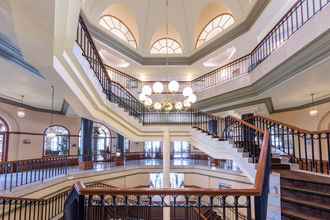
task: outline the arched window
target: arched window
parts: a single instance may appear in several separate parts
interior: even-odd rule
[[[196,48],[199,48],[201,45],[210,40],[216,36],[224,30],[230,26],[235,22],[233,17],[229,14],[223,14],[218,16],[213,19],[205,26],[197,39],[196,46]]]
[[[111,146],[112,142],[112,137],[111,132],[107,127],[102,124],[98,123],[94,123],[93,126],[93,144],[94,160],[97,161],[102,161],[110,159]]]
[[[0,116],[0,161],[5,161],[6,157],[6,152],[4,152],[8,149],[6,149],[7,145],[7,133],[9,130],[8,125],[5,120],[3,120]]]
[[[151,48],[150,53],[153,54],[182,54],[182,48],[179,43],[175,40],[170,38],[163,38],[154,42]]]
[[[54,155],[52,156],[61,155],[68,155],[69,151],[69,130],[66,128],[62,126],[55,125],[47,128],[44,133],[44,154],[47,155]]]
[[[126,25],[121,21],[117,18],[113,16],[109,15],[105,15],[99,20],[99,24],[104,28],[114,35],[120,39],[124,41],[130,45],[134,48],[137,48],[137,43],[132,33]]]

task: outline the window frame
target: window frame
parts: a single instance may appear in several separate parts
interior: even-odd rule
[[[150,54],[157,55],[178,55],[183,54],[183,48],[181,44],[175,39],[168,37],[163,37],[158,39],[153,42],[150,48]],[[169,50],[167,49],[166,51],[168,52],[164,53],[152,53],[152,51],[155,45],[156,44],[161,41],[164,40],[170,40],[176,43],[179,47],[175,49],[182,49],[180,53],[175,53],[175,52],[176,51],[171,48],[174,52],[174,53],[168,53]],[[166,44],[165,47],[166,49]],[[161,51],[160,49],[159,51]]]
[[[223,31],[227,29],[235,23],[235,21],[234,17],[231,13],[225,12],[227,13],[223,13],[219,14],[211,19],[207,24],[203,26],[203,27],[198,35],[198,37],[196,39],[195,45],[195,49],[201,48],[204,44],[213,39],[215,39],[218,34],[213,37],[210,39],[206,41],[206,40],[200,44],[197,43],[200,41],[201,36],[205,30],[213,21],[222,16],[228,15],[233,19],[234,23],[225,28],[220,27],[224,30]],[[215,27],[217,28],[212,29],[209,33],[211,33],[214,29],[219,28],[219,26]]]

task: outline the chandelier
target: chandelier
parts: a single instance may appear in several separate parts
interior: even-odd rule
[[[168,112],[173,110],[180,111],[185,109],[189,109],[193,103],[197,102],[197,97],[194,93],[192,88],[189,86],[183,88],[182,92],[183,98],[179,98],[179,100],[171,99],[167,97],[168,94],[173,95],[178,93],[180,89],[180,85],[178,81],[172,80],[167,83],[168,92],[164,93],[164,84],[158,81],[153,83],[152,87],[149,85],[143,85],[141,93],[139,95],[139,100],[144,103],[144,105],[151,109],[158,111],[162,111],[163,110]],[[166,98],[161,101],[153,101],[151,97],[154,94],[161,94]],[[168,0],[166,0],[166,39],[168,39]],[[167,50],[166,51],[166,67],[168,64],[168,45],[166,45]],[[169,42],[166,40],[166,44]]]

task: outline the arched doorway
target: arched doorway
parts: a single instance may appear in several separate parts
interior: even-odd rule
[[[68,129],[62,126],[58,125],[54,125],[47,128],[44,133],[44,155],[51,156],[53,156],[68,155],[69,151],[69,138],[70,134]]]
[[[6,161],[7,159],[8,135],[9,129],[8,125],[6,121],[0,117],[0,161]]]
[[[94,161],[105,161],[110,160],[111,149],[112,143],[112,135],[111,130],[102,124],[98,123],[94,123],[93,126],[93,147]]]

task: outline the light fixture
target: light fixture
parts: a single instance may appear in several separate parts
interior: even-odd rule
[[[318,115],[318,111],[316,107],[317,106],[313,106],[310,110],[309,112],[310,116],[314,117]],[[312,100],[311,104],[314,105],[314,95],[316,94],[313,93],[311,94]]]
[[[159,110],[161,110],[162,106],[161,103],[157,102],[155,102],[154,105],[154,109]]]
[[[185,101],[184,99],[183,106],[186,108],[190,108],[191,106],[191,104],[187,98]]]
[[[175,109],[179,111],[183,109],[183,105],[182,102],[176,102],[175,105]]]
[[[54,87],[52,84],[51,89],[51,113],[50,126],[53,125],[54,121],[53,119],[54,105]],[[47,137],[50,138],[54,138],[56,135],[55,131],[52,131],[54,130],[50,127],[51,128],[47,128],[51,130],[47,130]]]
[[[116,152],[116,157],[120,157],[121,155],[121,153],[120,152]]]
[[[139,96],[139,100],[142,102],[144,102],[147,97],[146,96],[144,93],[140,93]]]
[[[172,92],[178,92],[179,90],[180,85],[179,84],[176,80],[173,80],[169,82],[168,87],[169,91]]]
[[[142,88],[142,93],[148,96],[150,96],[152,94],[152,90],[150,86],[148,85],[144,85]]]
[[[153,85],[153,90],[154,92],[159,94],[162,93],[164,88],[163,89],[163,84],[160,82],[155,82]]]
[[[188,97],[193,93],[193,91],[191,87],[185,87],[183,90],[183,94],[182,92],[183,96]]]
[[[20,106],[17,110],[17,116],[20,118],[24,118],[26,115],[25,109],[21,107]],[[22,95],[21,98],[21,103],[23,106],[24,102],[24,95]]]
[[[191,94],[188,98],[188,101],[192,103],[195,103],[197,100],[197,96],[195,94]]]
[[[164,110],[167,111],[171,111],[173,108],[173,104],[170,102],[166,102],[164,105]]]
[[[147,106],[151,106],[152,104],[153,103],[151,98],[150,97],[146,97],[145,101],[144,102],[145,105]]]

